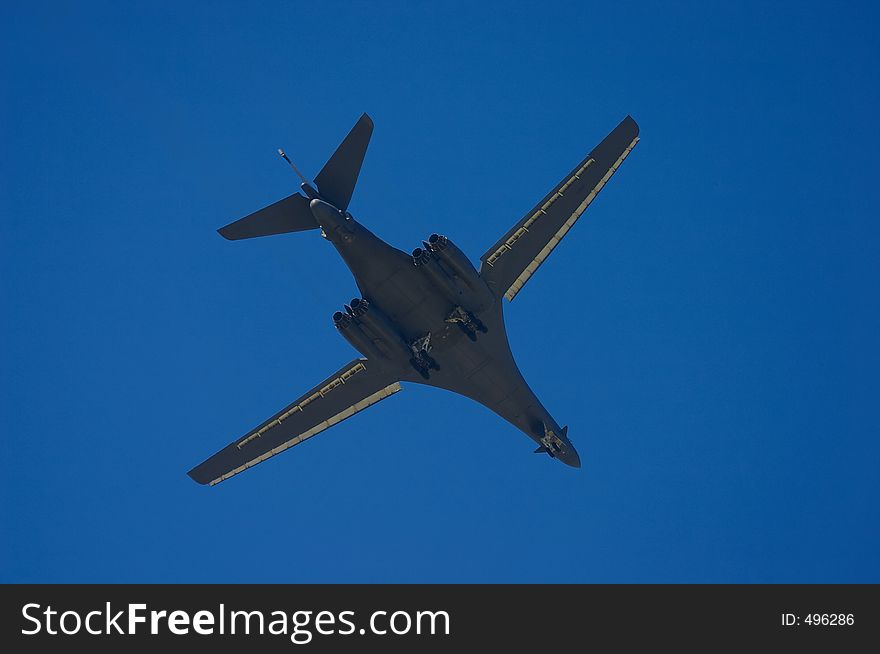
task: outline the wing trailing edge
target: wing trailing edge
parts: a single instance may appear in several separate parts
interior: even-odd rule
[[[627,116],[619,125],[544,198],[482,256],[480,273],[496,294],[512,300],[567,233],[609,180],[639,141],[639,128],[631,116]]]
[[[189,471],[188,475],[196,482],[212,486],[300,443],[390,396],[402,390],[402,386],[388,371],[361,357],[352,361],[266,421]]]

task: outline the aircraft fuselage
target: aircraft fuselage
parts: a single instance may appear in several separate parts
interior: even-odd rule
[[[520,429],[551,455],[569,465],[580,467],[579,456],[567,436],[526,383],[513,358],[505,331],[501,299],[491,292],[473,267],[446,237],[432,235],[431,242],[409,255],[383,241],[345,212],[320,199],[312,199],[310,206],[324,237],[334,245],[351,271],[362,296],[346,306],[347,317],[340,312],[333,317],[341,333],[340,323],[358,331],[358,337],[346,339],[372,361],[395,370],[399,379],[443,388],[466,396],[484,405]]]

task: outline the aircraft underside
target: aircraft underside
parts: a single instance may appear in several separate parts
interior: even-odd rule
[[[525,382],[511,353],[504,325],[502,299],[512,300],[595,198],[638,141],[638,126],[628,116],[582,162],[482,256],[479,271],[449,238],[434,233],[409,255],[385,243],[353,218],[347,209],[372,131],[372,122],[365,113],[311,184],[279,149],[280,153],[302,178],[301,191],[219,230],[229,240],[316,229],[333,244],[353,274],[361,295],[344,304],[332,317],[338,332],[363,356],[353,360],[279,412],[188,472],[199,483],[214,485],[300,443],[402,389],[400,382],[419,383],[456,392],[487,407],[529,436],[539,447],[535,450],[576,468],[582,465],[579,456],[567,435],[567,427],[560,427]]]

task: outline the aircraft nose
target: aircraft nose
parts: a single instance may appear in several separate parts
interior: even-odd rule
[[[569,441],[566,444],[565,454],[557,455],[558,459],[567,465],[576,468],[581,468],[581,460],[574,446]]]

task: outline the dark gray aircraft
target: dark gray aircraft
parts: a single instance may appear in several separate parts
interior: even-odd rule
[[[579,218],[638,142],[638,126],[629,115],[528,213],[481,256],[479,271],[448,237],[434,233],[409,255],[387,244],[355,220],[347,210],[374,126],[367,114],[362,116],[311,184],[306,180],[280,149],[280,153],[303,181],[299,192],[218,230],[223,237],[233,240],[316,229],[333,244],[353,274],[361,295],[332,316],[336,329],[363,357],[352,360],[285,408],[190,471],[189,476],[199,483],[214,485],[305,440],[401,390],[401,381],[420,383],[456,392],[483,404],[533,439],[540,452],[576,468],[581,461],[567,434],[567,427],[560,427],[526,383],[513,358],[505,331],[501,298],[512,300]]]

